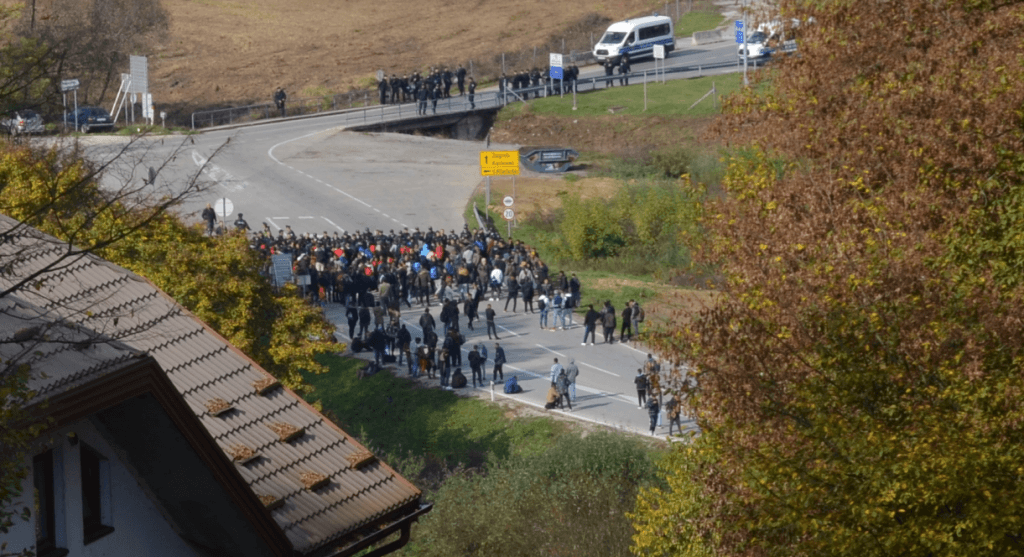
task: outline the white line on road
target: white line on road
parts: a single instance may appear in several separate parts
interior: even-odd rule
[[[321,218],[331,225],[333,226],[343,233],[346,231],[344,229],[325,217],[322,216]]]
[[[282,216],[278,216],[274,217],[270,217],[271,219],[278,220],[288,220],[289,218],[290,217]]]
[[[610,375],[621,378],[621,375],[611,372],[602,369],[582,361],[578,361],[579,364],[583,365]],[[536,346],[553,353],[564,358],[573,358],[575,357],[568,356],[546,347],[540,344],[536,344]]]
[[[313,219],[316,217],[312,216],[299,216],[298,219]]]
[[[279,143],[271,147],[268,151],[268,156],[277,163],[288,168],[295,170],[294,168],[278,159],[273,155],[273,151],[280,146],[295,141],[323,133],[323,131],[318,131],[312,133],[286,140]],[[321,182],[330,187],[339,193],[343,194],[351,199],[360,203],[367,207],[372,207],[371,205],[360,199],[338,188],[326,183]]]
[[[274,227],[274,228],[279,231],[282,229],[275,223],[274,223],[272,219],[268,217],[266,220],[270,223],[270,225]]]

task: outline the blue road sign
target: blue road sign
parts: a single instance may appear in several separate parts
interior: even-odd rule
[[[741,30],[737,30],[736,33],[736,42],[740,44],[744,43],[744,32]]]
[[[739,31],[743,29],[744,28],[744,24],[742,20],[736,20],[735,23],[735,29]]]
[[[551,79],[556,80],[563,79],[563,67],[554,66],[550,68],[550,75]]]

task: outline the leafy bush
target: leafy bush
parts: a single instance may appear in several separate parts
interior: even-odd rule
[[[655,167],[667,177],[672,178],[679,178],[686,174],[690,173],[693,160],[693,154],[687,149],[680,147],[675,147],[654,152],[651,157],[651,165]]]
[[[512,457],[484,474],[462,473],[450,477],[437,493],[434,510],[423,519],[405,553],[430,556],[473,555],[531,556],[540,555],[622,555],[628,552],[632,528],[625,514],[632,510],[639,489],[652,484],[655,470],[649,451],[641,442],[618,435],[599,433],[582,438],[572,435],[563,436],[547,451],[531,457]]]

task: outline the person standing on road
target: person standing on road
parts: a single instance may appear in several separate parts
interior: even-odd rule
[[[474,345],[472,350],[468,353],[468,361],[471,368],[472,380],[473,387],[484,386],[484,382],[481,369],[482,363],[480,354],[477,345]]]
[[[643,370],[644,369],[637,369],[637,374],[634,380],[637,392],[638,400],[638,409],[644,408],[648,386],[648,382],[647,377]]]
[[[555,383],[559,373],[563,371],[563,366],[559,363],[558,358],[554,358],[554,364],[551,368],[551,376],[550,374],[551,383]]]
[[[596,342],[596,326],[597,322],[601,315],[594,309],[592,304],[590,304],[584,318],[584,326],[585,330],[582,345],[586,345],[588,334],[591,339],[591,346]]]
[[[488,337],[490,339],[493,331],[493,336],[495,340],[498,340],[498,335],[496,330],[495,321],[494,321],[496,314],[491,305],[489,303],[485,312],[485,317],[487,329]]]
[[[619,81],[621,87],[629,84],[628,82],[629,74],[631,70],[630,66],[630,62],[628,54],[624,54],[620,62],[619,67],[619,73],[620,77]]]
[[[467,72],[463,65],[460,64],[456,72],[456,76],[457,84],[459,91],[459,96],[463,96],[465,89],[465,84],[466,76]],[[470,94],[472,95],[472,91]]]
[[[430,313],[429,308],[425,308],[423,315],[420,316],[419,323],[420,327],[423,331],[424,336],[428,334],[426,333],[432,332],[436,327],[436,323],[433,317]]]
[[[500,381],[504,381],[503,374],[503,365],[506,361],[505,352],[499,343],[495,343],[495,351],[494,366],[492,372],[492,381],[497,381],[500,376]]]
[[[348,335],[350,339],[355,339],[355,331],[359,321],[358,309],[352,305],[348,305],[346,308],[346,315],[348,326]]]
[[[643,311],[639,304],[633,300],[630,300],[631,314],[632,336],[638,338],[640,333],[639,330],[639,325],[643,319]]]
[[[251,230],[249,226],[243,217],[243,213],[239,213],[237,218],[233,225],[234,225],[235,229],[241,231],[246,232]]]
[[[569,383],[569,393],[570,393],[572,402],[576,402],[576,383],[579,373],[579,369],[575,362],[574,358],[571,358],[568,366],[566,366],[565,371],[566,377]]]
[[[519,285],[517,279],[510,274],[508,280],[508,294],[504,308],[504,311],[508,312],[508,305],[511,300],[513,307],[512,313],[515,313],[519,294]]]
[[[539,321],[540,330],[546,329],[548,325],[548,316],[550,309],[550,301],[547,296],[542,291],[537,301],[537,306],[540,314]]]
[[[657,397],[652,393],[652,396],[647,400],[646,406],[650,420],[650,434],[654,436],[660,413],[660,409]]]
[[[627,305],[623,310],[621,315],[622,321],[620,333],[620,342],[627,342],[632,336],[631,326],[632,308],[631,303],[627,303]]]
[[[378,84],[379,98],[379,104],[383,105],[387,104],[388,90],[388,83],[386,79],[381,79]]]
[[[427,101],[429,94],[427,89],[425,86],[421,86],[416,93],[416,98],[418,102],[417,111],[417,115],[426,115],[427,105]]]
[[[468,99],[471,107],[471,111],[475,109],[475,104],[474,100],[475,96],[476,84],[474,78],[471,77],[469,80],[468,89]]]
[[[606,60],[604,65],[606,80],[606,87],[611,87],[614,85],[614,81],[613,76],[615,67],[610,58]]]
[[[616,315],[614,306],[612,306],[610,300],[606,300],[604,309],[602,311],[602,320],[605,343],[614,343],[614,332],[616,324]]]
[[[216,220],[216,213],[210,204],[207,204],[206,208],[202,212],[202,219],[205,221],[207,234],[210,236],[214,235]]]
[[[678,430],[679,434],[682,434],[681,422],[680,418],[681,414],[681,404],[674,394],[665,403],[666,414],[669,420],[669,430],[668,435],[672,437],[673,431],[673,424]]]
[[[285,107],[286,103],[287,95],[282,86],[275,91],[273,98],[274,102],[279,111],[282,118],[286,116],[286,109]]]
[[[569,392],[569,382],[565,371],[563,368],[559,373],[554,384],[556,387],[560,401],[564,399],[566,405],[569,411],[572,411],[572,407]]]
[[[441,90],[440,85],[435,85],[431,92],[431,106],[432,114],[436,114],[436,108],[438,100],[442,93]]]

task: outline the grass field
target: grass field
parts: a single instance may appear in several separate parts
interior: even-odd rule
[[[676,37],[687,37],[696,32],[714,30],[724,23],[725,19],[721,14],[716,11],[693,11],[682,15],[676,23],[675,31]]]
[[[468,467],[480,466],[517,454],[530,455],[544,450],[569,427],[550,418],[510,417],[502,407],[474,398],[460,397],[450,391],[420,387],[415,382],[381,372],[365,379],[357,379],[356,372],[366,362],[329,355],[323,360],[330,372],[318,375],[307,374],[303,377],[313,388],[307,399],[321,402],[324,413],[346,431],[372,446],[372,450],[382,453],[386,461],[412,480],[438,480],[443,471],[461,465]]]
[[[535,114],[580,117],[606,117],[614,114],[608,109],[616,109],[614,113],[627,113],[633,116],[665,116],[704,117],[720,113],[720,102],[716,105],[710,96],[693,108],[688,108],[714,87],[719,97],[738,91],[742,85],[742,76],[737,73],[688,79],[669,80],[664,83],[655,83],[653,72],[648,76],[646,112],[644,108],[644,94],[643,75],[634,73],[630,79],[630,85],[626,87],[617,86],[599,91],[577,95],[577,110],[573,111],[571,98],[549,97],[530,101],[530,111]],[[517,103],[504,110],[523,111],[523,103]],[[502,117],[507,118],[514,117],[514,113]]]

